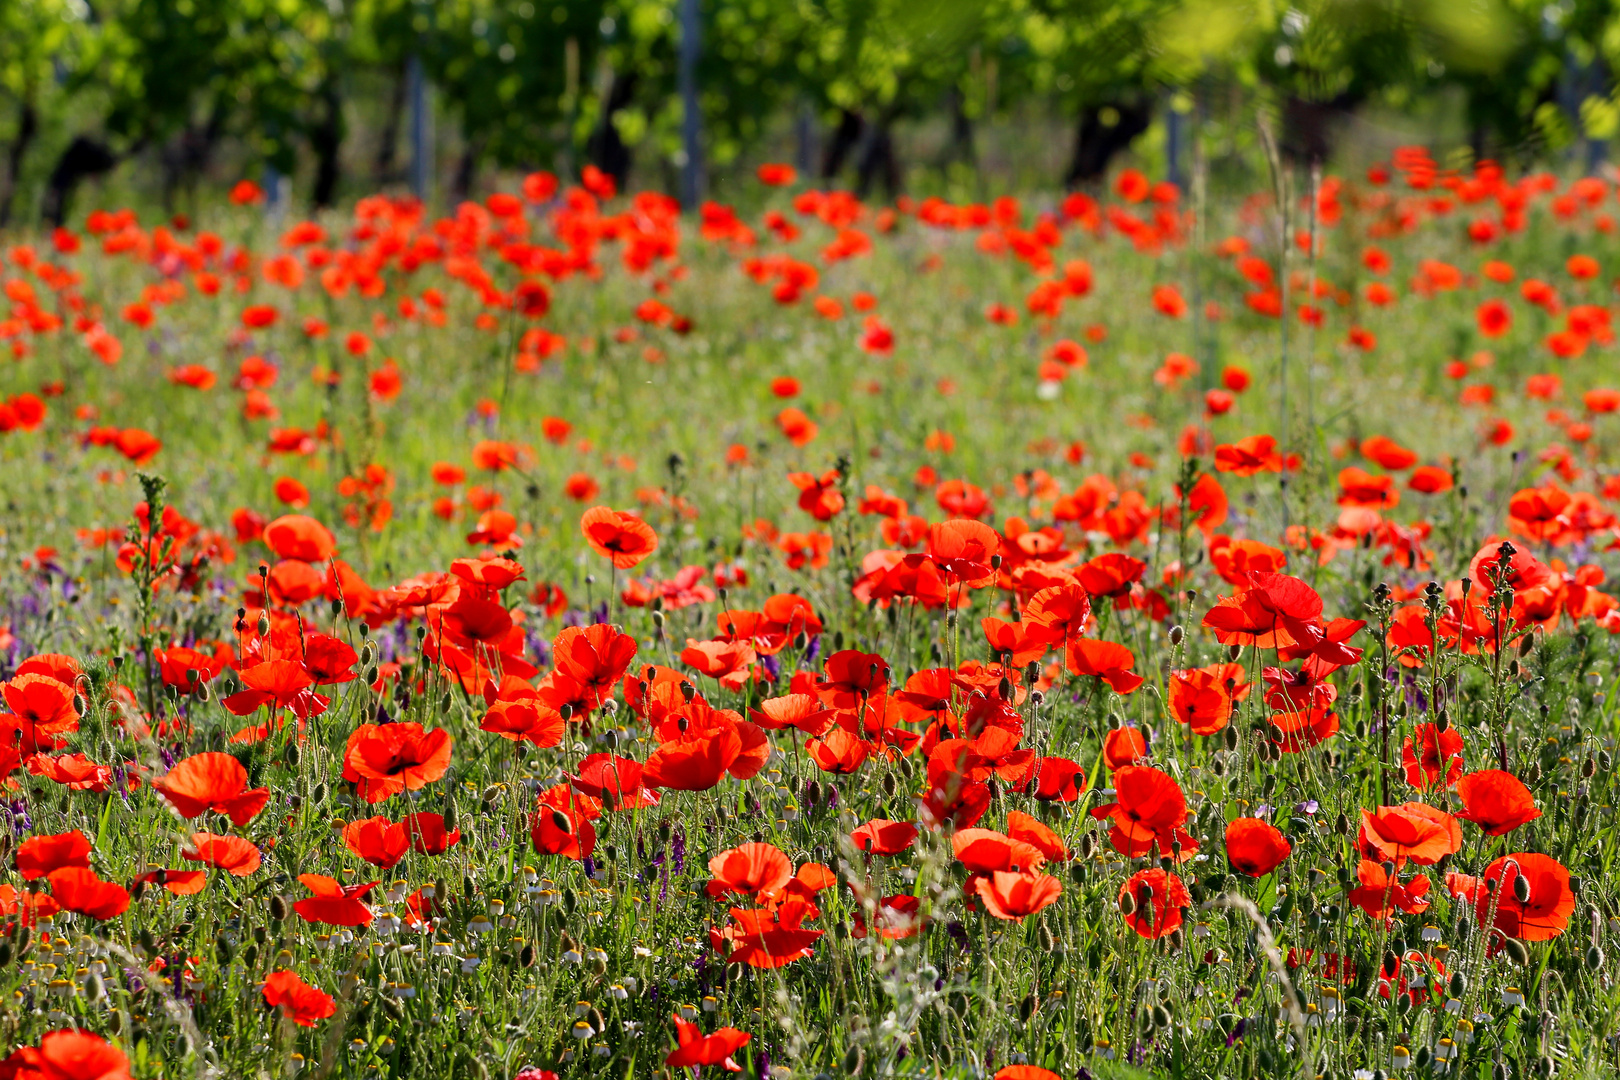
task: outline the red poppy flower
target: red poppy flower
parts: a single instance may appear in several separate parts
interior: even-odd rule
[[[333,1016],[337,1009],[332,996],[306,983],[291,970],[276,970],[266,978],[262,991],[264,1001],[267,1007],[280,1009],[283,1015],[299,1026],[313,1027],[318,1020]]]
[[[1548,940],[1563,934],[1576,907],[1568,870],[1553,858],[1544,854],[1517,852],[1497,858],[1486,870],[1474,897],[1477,919],[1484,925],[1494,904],[1496,911],[1493,926],[1509,937],[1527,941]],[[1520,901],[1516,877],[1522,877],[1528,886],[1528,899]]]
[[[113,777],[112,769],[108,766],[93,762],[81,753],[54,756],[38,754],[30,756],[25,763],[30,774],[46,777],[72,790],[99,792],[105,792],[110,788]]]
[[[885,940],[903,940],[916,936],[924,927],[924,921],[921,917],[921,898],[907,893],[882,897],[877,903],[873,916],[873,929]],[[861,904],[854,912],[854,923],[850,934],[857,939],[865,939],[870,932],[866,922],[866,901],[861,899]]]
[[[535,810],[530,817],[531,840],[537,852],[581,860],[591,855],[596,842],[596,833],[590,819],[600,816],[600,808],[591,798],[558,784],[538,796]]]
[[[825,679],[817,683],[816,692],[823,702],[835,709],[855,708],[864,700],[880,696],[886,691],[888,684],[889,663],[879,655],[850,650],[841,650],[828,657],[824,664]]]
[[[101,921],[117,917],[127,910],[131,899],[130,895],[121,885],[100,880],[92,870],[84,867],[69,866],[52,871],[47,877],[51,887],[52,896],[63,909],[87,915]]]
[[[1057,877],[1033,871],[994,871],[976,881],[976,892],[988,913],[999,919],[1012,921],[1019,920],[1038,912],[1056,902],[1063,890]]]
[[[78,829],[64,834],[34,836],[20,843],[14,857],[15,867],[23,880],[35,880],[47,876],[55,870],[68,867],[89,868],[90,842]]]
[[[1162,938],[1172,933],[1182,925],[1184,909],[1192,904],[1190,893],[1179,877],[1160,868],[1155,867],[1139,871],[1122,884],[1118,895],[1122,912],[1130,905],[1131,911],[1124,916],[1126,923],[1142,937],[1151,940]]]
[[[1499,770],[1483,770],[1462,776],[1456,783],[1456,791],[1465,808],[1456,817],[1476,823],[1489,837],[1504,835],[1541,816],[1529,789],[1511,773]]]
[[[1002,1067],[994,1076],[993,1080],[1063,1080],[1060,1074],[1051,1071],[1037,1066],[1023,1064]]]
[[[1126,726],[1109,730],[1103,739],[1102,749],[1104,766],[1112,772],[1148,759],[1148,751],[1146,737],[1140,728]]]
[[[1309,708],[1273,714],[1270,719],[1274,739],[1284,753],[1301,753],[1317,746],[1338,733],[1340,724],[1337,714],[1324,708]]]
[[[1143,684],[1144,678],[1130,670],[1134,664],[1134,654],[1124,646],[1116,643],[1086,638],[1075,638],[1070,640],[1067,652],[1067,670],[1076,675],[1095,677],[1108,684],[1115,692],[1123,695],[1131,693]]]
[[[0,1063],[0,1076],[10,1080],[131,1080],[129,1060],[122,1051],[97,1035],[76,1029],[50,1031],[42,1037],[38,1047],[25,1046],[15,1051]]]
[[[1271,435],[1256,435],[1240,439],[1236,443],[1218,445],[1215,450],[1215,466],[1218,471],[1235,473],[1240,476],[1253,476],[1262,471],[1281,472],[1284,464],[1282,457],[1276,450],[1277,440]]]
[[[205,752],[181,760],[164,777],[152,782],[153,789],[163,796],[181,817],[191,819],[211,810],[227,815],[237,827],[244,826],[263,809],[270,795],[269,788],[247,789],[248,772],[234,756],[218,752]]]
[[[625,511],[616,511],[602,505],[586,510],[581,519],[581,531],[594,551],[610,560],[616,569],[629,569],[636,566],[658,549],[659,539],[652,527],[635,515]]]
[[[1261,877],[1271,872],[1289,856],[1292,846],[1277,828],[1258,818],[1240,817],[1229,823],[1225,835],[1227,857],[1234,870],[1252,877]]]
[[[336,539],[319,521],[305,515],[289,514],[276,519],[264,528],[263,540],[280,559],[296,559],[312,563],[324,562],[332,557],[336,549]]]
[[[615,626],[607,624],[595,624],[588,627],[566,627],[553,642],[554,661],[558,670],[579,684],[595,705],[611,696],[613,686],[624,676],[637,652],[636,640]]]
[[[295,912],[306,921],[338,926],[369,926],[373,920],[373,914],[363,900],[378,883],[374,881],[346,887],[340,885],[334,878],[315,874],[303,874],[297,879],[314,894],[293,904]]]
[[[1145,562],[1117,552],[1113,552],[1096,557],[1081,565],[1076,572],[1079,582],[1092,598],[1121,597],[1130,591],[1132,585],[1143,577],[1147,567]]]
[[[1415,725],[1412,734],[1404,739],[1402,761],[1408,785],[1421,789],[1437,786],[1450,787],[1456,783],[1463,770],[1462,753],[1464,744],[1461,735],[1452,727],[1441,733],[1433,722]]]
[[[1423,494],[1435,494],[1449,490],[1454,485],[1450,471],[1436,466],[1420,466],[1410,474],[1407,484],[1408,488]]]
[[[792,863],[782,851],[771,844],[754,842],[718,854],[709,860],[708,867],[714,877],[706,886],[706,892],[712,899],[720,899],[728,895],[736,895],[760,904],[776,897],[793,876]]]
[[[642,770],[643,783],[650,787],[692,791],[708,790],[717,785],[726,773],[745,779],[756,774],[768,756],[769,744],[763,730],[750,723],[729,722],[717,728],[691,737],[667,741],[650,755]]]
[[[396,826],[382,815],[370,818],[352,821],[346,824],[342,833],[345,846],[352,853],[369,863],[383,869],[388,869],[400,862],[409,849],[409,843],[403,829]]]
[[[1179,862],[1190,858],[1197,852],[1197,842],[1183,827],[1189,815],[1185,798],[1179,786],[1172,777],[1157,768],[1133,765],[1120,768],[1114,776],[1116,802],[1093,808],[1090,813],[1097,819],[1112,819],[1111,841],[1121,853],[1133,857],[1145,856],[1156,843],[1162,855],[1173,855]]]
[[[22,724],[23,740],[16,745],[20,753],[28,754],[58,748],[54,737],[78,730],[78,715],[75,705],[75,692],[72,686],[53,677],[35,672],[17,674],[0,688],[7,706]]]
[[[751,1035],[730,1027],[719,1028],[713,1035],[704,1036],[696,1025],[688,1022],[676,1014],[672,1018],[676,1026],[678,1047],[665,1058],[666,1067],[680,1068],[722,1065],[729,1071],[741,1071],[741,1067],[732,1060],[731,1055],[751,1040]]]
[[[595,753],[581,760],[577,774],[570,779],[575,789],[601,802],[605,810],[631,810],[657,806],[660,801],[660,794],[644,786],[642,765],[635,760],[606,753]]]
[[[805,742],[805,748],[812,761],[823,771],[839,775],[848,775],[856,772],[871,753],[871,745],[857,735],[841,727],[831,727],[820,736],[813,736]]]
[[[811,955],[814,944],[825,932],[804,929],[801,922],[813,912],[810,904],[802,898],[791,896],[774,909],[729,909],[732,921],[722,936],[737,946],[727,957],[727,963],[742,963],[755,968],[776,969]]]
[[[1064,642],[1083,633],[1091,617],[1090,593],[1080,584],[1051,586],[1040,590],[1029,599],[1024,615],[1029,623],[1046,627],[1054,642]]]
[[[261,853],[256,845],[242,837],[222,836],[204,832],[191,834],[189,844],[181,850],[181,855],[188,860],[202,862],[212,867],[225,870],[234,876],[246,877],[261,867]]]
[[[201,892],[207,885],[207,873],[200,870],[193,871],[170,869],[157,869],[138,875],[134,880],[131,887],[137,884],[153,884],[161,886],[174,895],[194,895]]]
[[[1349,892],[1348,900],[1374,919],[1388,919],[1397,911],[1409,914],[1419,914],[1428,909],[1431,903],[1424,898],[1432,885],[1426,875],[1417,875],[1404,884],[1387,872],[1382,862],[1363,858],[1358,867],[1358,879],[1361,884]]]
[[[1035,818],[1019,811],[1009,811],[1007,817],[1007,836],[1013,841],[1029,844],[1038,850],[1047,861],[1062,862],[1069,860],[1069,851],[1058,834]]]
[[[1001,536],[990,526],[969,518],[956,518],[930,527],[928,532],[927,553],[942,572],[969,588],[978,588],[990,583],[994,575],[990,561],[1001,552]]]
[[[960,829],[951,836],[953,854],[971,874],[982,875],[998,871],[1036,870],[1045,864],[1046,858],[1041,849],[1029,842],[1015,839],[1004,833],[985,828],[970,827]]]
[[[850,839],[858,849],[875,856],[892,856],[910,848],[916,838],[918,831],[915,823],[875,818],[858,827],[850,833]]]
[[[1033,770],[1033,783],[1028,793],[1040,801],[1078,802],[1086,780],[1084,771],[1078,763],[1063,757],[1048,756],[1035,759]]]
[[[1171,711],[1181,723],[1188,724],[1194,734],[1205,736],[1216,734],[1228,725],[1233,709],[1233,698],[1228,689],[1225,672],[1211,667],[1172,672],[1170,676],[1168,702]]]
[[[1394,861],[1398,868],[1409,858],[1424,865],[1432,865],[1445,855],[1459,850],[1461,840],[1460,829],[1450,815],[1421,803],[1408,803],[1400,806],[1381,806],[1375,811],[1363,809],[1359,842],[1364,851],[1374,852],[1379,859]]]
[[[788,479],[800,492],[797,502],[798,507],[818,521],[830,521],[842,511],[845,505],[845,497],[838,489],[843,476],[835,470],[830,470],[818,477],[808,472],[789,472]]]
[[[384,725],[362,724],[348,737],[344,757],[343,779],[356,784],[357,793],[368,803],[379,803],[402,790],[417,790],[443,776],[450,763],[453,742],[449,733],[443,729],[425,731],[420,723],[405,722]]]

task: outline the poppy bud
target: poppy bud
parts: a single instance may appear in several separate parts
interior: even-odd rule
[[[12,960],[12,946],[10,941],[0,941],[0,966],[8,966]]]
[[[1235,727],[1229,726],[1223,729],[1222,738],[1227,750],[1232,751],[1237,749],[1240,741],[1240,735],[1238,731]]]
[[[215,950],[221,964],[229,965],[233,957],[234,949],[228,936],[222,931],[215,935]]]
[[[1238,660],[1242,653],[1242,645],[1234,644],[1228,647],[1228,657],[1230,661],[1234,662]]]
[[[138,942],[141,949],[149,955],[155,955],[158,950],[150,928],[142,927],[139,932],[138,937]]]
[[[1595,774],[1596,768],[1596,763],[1592,758],[1588,757],[1582,763],[1580,769],[1580,774],[1582,778],[1589,779]]]
[[[1070,864],[1069,869],[1069,877],[1072,883],[1077,886],[1083,885],[1086,877],[1086,870],[1085,863],[1077,861]]]
[[[459,812],[457,803],[453,799],[447,799],[443,817],[443,827],[448,834],[457,831],[459,827]]]
[[[998,685],[998,692],[999,696],[1004,702],[1013,700],[1013,691],[1011,682],[1007,677],[1003,676]]]
[[[15,938],[15,948],[16,954],[19,958],[24,957],[30,952],[33,944],[33,931],[31,927],[23,926],[16,931]]]
[[[843,1065],[845,1074],[851,1077],[859,1076],[864,1064],[864,1057],[860,1046],[851,1046],[844,1056]]]
[[[1505,938],[1504,943],[1504,952],[1512,963],[1524,967],[1529,961],[1529,951],[1523,942],[1515,938]]]
[[[1515,898],[1520,904],[1528,904],[1530,897],[1530,885],[1526,877],[1521,874],[1515,876],[1513,883],[1513,890]]]
[[[325,802],[328,794],[328,786],[324,781],[316,784],[311,793],[311,804],[318,807]]]
[[[1135,899],[1128,890],[1121,894],[1118,900],[1118,908],[1122,915],[1129,919],[1136,911],[1137,907],[1137,903]]]
[[[257,623],[257,629],[259,636],[263,637],[269,634],[270,626],[270,622],[267,615],[261,614]]]
[[[1178,624],[1171,627],[1168,635],[1171,646],[1179,646],[1183,640],[1185,631],[1181,625]]]
[[[106,990],[105,983],[101,975],[93,972],[87,981],[85,987],[85,992],[88,999],[93,1002],[98,1002],[106,998]]]
[[[211,700],[211,691],[208,683],[200,683],[196,689],[195,694],[199,701],[206,704]]]
[[[1169,1009],[1164,1004],[1159,1004],[1154,1006],[1151,1012],[1151,1016],[1154,1026],[1158,1028],[1168,1028],[1172,1019]]]
[[[301,752],[297,743],[289,743],[285,752],[284,758],[288,767],[294,769],[298,769],[301,759]]]
[[[808,647],[810,639],[806,632],[801,630],[796,636],[794,640],[794,647],[796,651],[804,652]]]
[[[1467,977],[1462,971],[1452,972],[1449,982],[1449,995],[1454,998],[1461,998],[1467,990],[1468,982]]]
[[[1335,832],[1342,836],[1347,835],[1350,831],[1350,820],[1345,813],[1339,812],[1335,819],[1334,826]]]
[[[268,913],[273,922],[279,923],[287,919],[288,907],[284,898],[278,895],[271,897],[268,906]]]

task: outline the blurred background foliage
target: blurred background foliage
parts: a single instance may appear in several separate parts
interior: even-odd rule
[[[264,177],[286,204],[323,206],[379,189],[414,188],[439,205],[481,192],[505,170],[551,169],[569,177],[594,164],[624,183],[679,192],[682,169],[701,167],[700,190],[721,198],[765,160],[792,161],[809,180],[885,195],[904,190],[953,196],[1095,183],[1120,153],[1174,178],[1194,143],[1216,170],[1264,167],[1255,152],[1256,115],[1271,118],[1282,151],[1297,160],[1346,161],[1412,139],[1466,157],[1599,167],[1620,124],[1612,71],[1620,60],[1619,0],[783,0],[0,0],[0,224],[62,217],[86,181],[104,198],[154,199],[178,213],[227,178]],[[682,35],[696,32],[691,80],[681,83]],[[695,103],[701,142],[693,144],[682,119]]]

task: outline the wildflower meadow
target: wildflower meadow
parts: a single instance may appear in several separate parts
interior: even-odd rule
[[[1606,576],[1620,567],[1620,375],[1614,329],[1620,190],[1602,175],[1441,164],[1408,146],[1369,169],[1296,171],[1250,191],[1184,189],[1125,166],[1088,192],[973,201],[862,199],[767,164],[735,201],[683,214],[670,196],[534,171],[441,213],[388,193],[301,221],[248,180],[191,219],[100,207],[4,246],[0,376],[0,1026],[4,1080],[284,1078],[878,1077],[1602,1077],[1620,1068],[1614,767],[1620,604]]]

